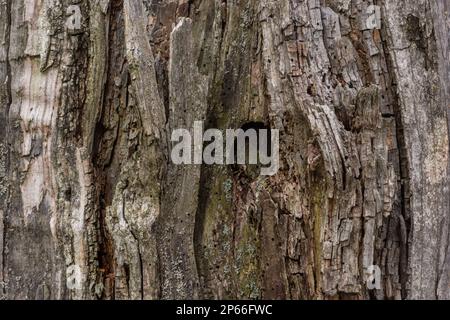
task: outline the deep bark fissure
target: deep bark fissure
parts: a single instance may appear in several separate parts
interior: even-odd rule
[[[389,72],[388,74],[392,83],[392,88],[389,88],[393,98],[393,107],[396,133],[396,137],[399,166],[398,164],[399,173],[400,197],[399,201],[401,216],[397,219],[404,219],[398,225],[398,230],[401,242],[401,257],[399,263],[399,272],[402,289],[402,298],[406,299],[408,295],[408,286],[409,274],[407,265],[409,253],[409,248],[408,244],[411,225],[411,220],[409,210],[409,196],[406,191],[410,189],[408,185],[409,181],[409,168],[407,152],[407,147],[404,135],[402,116],[402,112],[399,99],[397,92],[396,76],[393,72],[394,65],[391,54],[388,49],[386,39],[387,35],[386,26],[380,34],[381,38],[381,42],[383,46],[383,50]],[[403,230],[405,225],[406,229],[404,232]],[[406,236],[407,242],[404,241]],[[403,234],[406,230],[406,235]]]

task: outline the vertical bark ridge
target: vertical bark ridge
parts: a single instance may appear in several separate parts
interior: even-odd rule
[[[449,1],[431,2],[336,0],[189,0],[9,1],[1,6],[0,97],[0,180],[1,298],[136,299],[183,298],[246,299],[392,299],[448,297],[449,243],[449,207],[448,18],[444,13]],[[204,129],[262,127],[280,130],[280,171],[273,177],[260,176],[258,166],[175,166],[170,160],[172,130],[183,128],[191,130],[195,121],[204,120]],[[81,27],[73,29],[67,26],[69,4],[81,9]],[[374,265],[382,272],[381,288],[371,290],[365,282]],[[381,6],[381,21],[370,11],[371,5]]]

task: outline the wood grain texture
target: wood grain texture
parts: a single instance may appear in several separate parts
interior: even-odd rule
[[[0,299],[440,299],[450,299],[450,232],[449,157],[450,95],[449,0],[156,0],[5,0],[0,5]],[[172,130],[192,127],[194,122],[202,120],[207,128],[236,129],[257,123],[280,131],[280,171],[273,177],[260,176],[249,166],[175,166],[170,160]],[[371,291],[366,285],[367,273],[375,265],[382,269],[381,289]],[[81,28],[67,28],[68,6],[77,5],[81,11]],[[380,7],[380,19],[370,23],[373,5]],[[76,286],[69,284],[76,275]]]

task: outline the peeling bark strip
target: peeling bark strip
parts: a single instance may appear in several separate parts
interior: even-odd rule
[[[0,5],[0,299],[150,299],[173,298],[260,299],[450,299],[450,217],[449,172],[450,77],[449,18],[450,1],[363,0],[95,0],[5,0]],[[280,131],[280,170],[274,177],[260,176],[258,168],[240,166],[174,165],[170,160],[172,130],[192,127],[195,121],[203,121],[206,129],[248,128],[255,124]],[[381,270],[380,287],[368,286],[367,281],[374,270]]]

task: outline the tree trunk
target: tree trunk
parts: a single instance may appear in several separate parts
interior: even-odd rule
[[[0,5],[0,299],[189,299],[450,299],[449,103],[450,99],[449,0],[90,0],[5,0]],[[204,120],[205,128],[234,129],[257,124],[280,131],[280,171],[274,176],[258,176],[247,166],[174,165],[170,159],[172,130],[192,127],[195,121]],[[367,277],[377,266],[381,271],[381,286],[374,288],[367,285]]]

